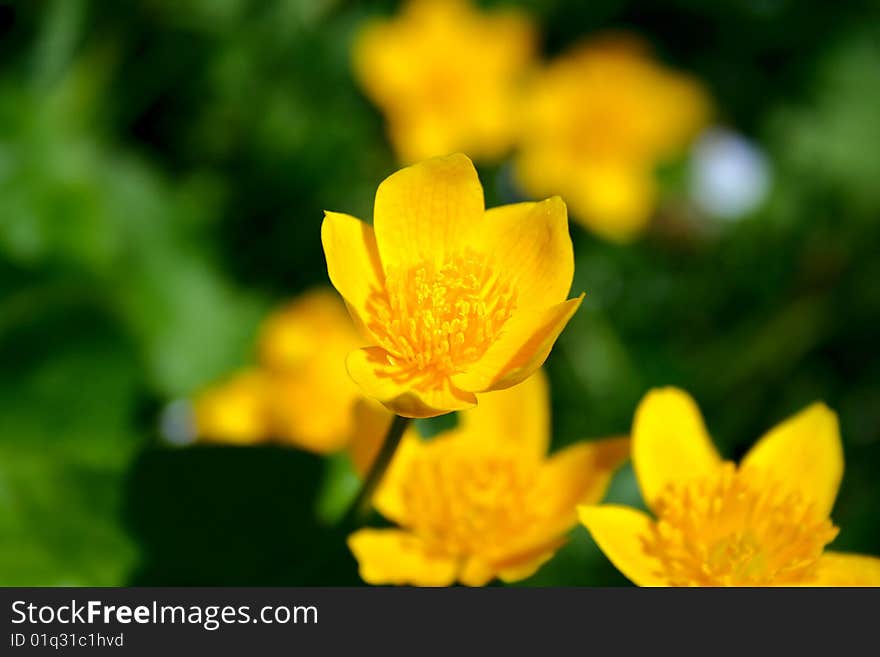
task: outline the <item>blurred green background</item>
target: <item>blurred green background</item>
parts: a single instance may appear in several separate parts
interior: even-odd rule
[[[356,564],[320,510],[351,491],[339,462],[283,448],[173,447],[160,440],[158,417],[165,406],[248,361],[259,320],[277,303],[327,278],[318,232],[325,207],[369,218],[375,187],[397,167],[386,140],[381,116],[360,93],[350,71],[350,37],[367,15],[392,12],[395,4],[322,0],[25,0],[0,7],[0,585],[239,584],[357,584]],[[655,230],[632,246],[610,246],[572,225],[577,257],[574,289],[589,295],[550,357],[555,445],[628,431],[636,402],[652,385],[677,384],[695,395],[724,454],[737,458],[766,428],[819,398],[840,413],[848,467],[833,518],[842,529],[834,548],[880,555],[880,256],[880,14],[875,3],[774,0],[638,2],[603,0],[531,0],[518,3],[535,16],[548,57],[598,29],[630,28],[652,42],[662,60],[701,77],[716,100],[718,122],[752,139],[769,157],[773,181],[767,201],[739,221],[687,223],[688,229]],[[563,550],[524,585],[625,584],[580,527]],[[510,201],[509,169],[504,165],[480,169],[489,206]],[[611,500],[638,505],[636,482],[627,467],[613,480]],[[688,175],[684,165],[666,176],[673,193]],[[674,203],[665,224],[679,222]]]

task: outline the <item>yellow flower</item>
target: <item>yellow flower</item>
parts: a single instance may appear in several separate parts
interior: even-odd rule
[[[345,371],[345,355],[363,344],[341,299],[331,289],[318,289],[303,295],[269,317],[262,327],[258,346],[260,362],[268,382],[268,397],[272,426],[276,437],[283,442],[318,453],[330,453],[346,447],[352,432],[352,414],[355,402],[360,396],[359,390]]]
[[[708,100],[697,81],[656,64],[640,41],[622,36],[608,36],[580,46],[549,65],[534,81],[529,97],[516,171],[522,187],[535,196],[561,194],[569,203],[574,218],[604,238],[620,241],[630,240],[644,229],[658,200],[654,169],[659,163],[680,153],[708,119]]]
[[[343,297],[370,346],[348,355],[347,370],[365,393],[404,417],[429,417],[476,405],[475,393],[503,389],[521,382],[542,365],[558,336],[583,298],[565,300],[573,278],[573,255],[565,205],[558,196],[539,203],[524,203],[485,210],[481,185],[471,161],[462,154],[428,160],[396,172],[378,186],[372,227],[349,215],[327,212],[321,229],[330,280]]]
[[[424,586],[444,586],[457,582],[478,587],[497,577],[508,582],[526,578],[552,557],[576,521],[576,504],[601,500],[614,470],[628,457],[628,440],[624,438],[579,443],[546,457],[549,441],[549,408],[546,380],[540,372],[521,385],[480,399],[479,407],[460,413],[458,426],[425,442],[409,429],[373,501],[377,509],[400,528],[358,530],[349,537],[348,544],[359,563],[362,578],[370,584],[410,584]],[[364,471],[376,446],[376,439],[366,440],[373,448],[354,453],[354,461]],[[373,425],[373,434],[382,435],[382,426]]]
[[[194,404],[195,428],[197,436],[204,441],[244,445],[254,444],[263,442],[269,433],[269,416],[266,401],[266,381],[262,372],[257,369],[249,369],[238,373],[223,381],[201,392],[196,398]]]
[[[306,293],[272,314],[262,325],[258,346],[260,365],[206,391],[197,397],[195,405],[197,433],[203,440],[241,444],[252,444],[275,440],[318,453],[330,453],[345,447],[351,435],[354,403],[361,396],[357,387],[346,373],[344,363],[347,354],[362,344],[342,301],[332,290],[320,289]]]
[[[353,49],[355,72],[367,95],[381,108],[387,120],[391,140],[400,158],[406,163],[463,150],[477,159],[497,159],[510,148],[516,132],[515,108],[518,80],[531,61],[535,47],[534,30],[524,16],[511,10],[487,13],[479,11],[464,0],[412,0],[398,17],[371,22],[359,34]]]
[[[602,550],[622,573],[641,586],[880,585],[880,558],[824,550],[838,532],[829,519],[843,471],[843,455],[836,415],[822,403],[816,403],[775,427],[753,446],[738,467],[721,459],[707,434],[700,412],[692,398],[681,390],[670,388],[651,391],[637,408],[632,435],[632,459],[643,497],[656,517],[622,506],[580,506],[580,518]]]

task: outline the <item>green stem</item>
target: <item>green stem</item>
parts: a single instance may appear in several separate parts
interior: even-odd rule
[[[395,416],[388,430],[381,447],[368,472],[359,492],[346,515],[347,524],[365,519],[370,512],[372,496],[382,480],[409,423],[411,418]]]

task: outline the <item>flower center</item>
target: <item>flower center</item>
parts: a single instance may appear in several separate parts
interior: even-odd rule
[[[490,553],[520,537],[539,521],[535,512],[534,496],[539,466],[538,461],[526,460],[520,455],[500,453],[496,451],[474,452],[472,446],[466,449],[442,440],[427,445],[422,455],[411,463],[404,477],[401,489],[408,527],[430,546],[442,553],[461,557],[476,553]]]
[[[381,291],[374,290],[368,299],[369,327],[382,347],[388,352],[390,362],[399,370],[394,379],[399,382],[408,381],[423,389],[437,388],[438,384],[480,358],[497,338],[516,306],[515,293],[509,284],[498,279],[491,265],[485,258],[471,252],[450,258],[440,266],[428,262],[406,269],[391,269],[386,273],[385,288]]]
[[[646,541],[644,549],[663,564],[665,578],[672,585],[730,586],[789,585],[804,581],[813,571],[825,545],[835,538],[838,530],[798,493],[790,491],[753,469],[738,469],[731,463],[725,463],[718,475],[682,484],[670,484],[660,498],[652,535]]]

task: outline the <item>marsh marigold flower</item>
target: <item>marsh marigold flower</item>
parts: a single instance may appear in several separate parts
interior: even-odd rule
[[[485,210],[481,185],[471,161],[461,154],[424,161],[391,175],[377,189],[372,227],[349,215],[327,212],[321,229],[330,280],[343,297],[370,346],[353,352],[347,358],[347,370],[365,393],[403,417],[427,417],[467,408],[477,403],[475,393],[507,388],[524,380],[542,365],[557,337],[579,305],[582,298],[565,300],[573,278],[573,255],[565,205],[558,196],[539,203],[523,203]]]
[[[347,354],[362,343],[341,299],[330,289],[318,289],[305,294],[270,315],[261,328],[258,344],[259,366],[246,371],[202,393],[195,403],[198,436],[206,440],[244,444],[250,444],[275,440],[319,453],[338,451],[346,445],[352,431],[352,410],[361,393],[345,371],[344,360]]]
[[[462,150],[477,159],[496,159],[510,148],[516,132],[516,96],[521,75],[531,62],[535,47],[534,31],[524,15],[511,10],[482,12],[464,0],[413,0],[394,18],[370,22],[359,34],[354,46],[354,66],[357,77],[369,98],[379,106],[386,117],[390,138],[401,160],[407,163]]]
[[[880,585],[880,558],[835,552],[824,549],[839,532],[829,519],[843,471],[843,455],[836,415],[822,403],[816,403],[775,427],[756,443],[738,466],[721,459],[711,442],[696,404],[685,392],[672,388],[650,391],[637,409],[632,434],[632,460],[642,493],[654,516],[623,506],[584,506],[579,509],[581,519],[607,557],[634,583],[645,586]]]
[[[546,457],[550,439],[547,383],[541,371],[523,384],[482,398],[476,408],[460,413],[458,426],[425,442],[410,428],[373,500],[376,508],[399,528],[357,530],[347,542],[359,563],[362,578],[370,584],[407,584],[442,587],[457,582],[478,587],[497,577],[509,582],[528,577],[555,553],[576,521],[576,504],[601,500],[613,472],[628,456],[628,439],[621,438],[579,443]],[[374,422],[361,424],[367,433],[359,433],[352,447],[364,441],[368,448],[354,451],[354,462],[364,472],[384,432],[382,423]],[[384,426],[390,421],[385,413]]]
[[[537,196],[560,194],[568,201],[574,219],[604,238],[621,241],[629,240],[644,229],[657,203],[656,165],[681,153],[708,118],[708,100],[697,81],[669,70],[654,61],[644,45],[634,38],[614,35],[592,41],[578,47],[553,62],[534,80],[530,94],[516,168],[517,178],[527,192]]]
[[[266,380],[264,375],[257,367],[236,373],[209,387],[197,395],[194,403],[195,429],[198,438],[205,441],[244,445],[254,444],[265,441],[270,432],[268,410],[266,400]]]

